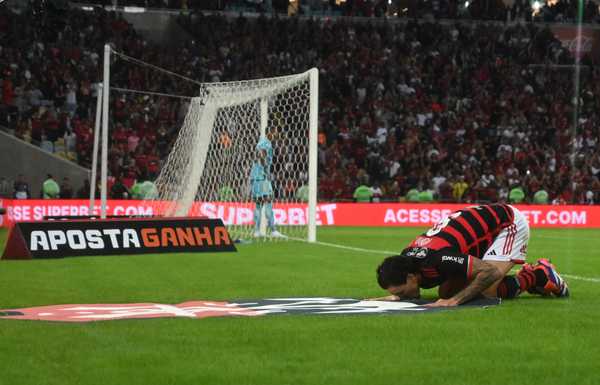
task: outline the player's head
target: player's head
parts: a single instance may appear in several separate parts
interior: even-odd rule
[[[385,258],[383,262],[378,267],[376,271],[378,283],[380,287],[401,298],[417,298],[419,295],[419,286],[416,267],[410,258],[399,255]]]
[[[262,137],[263,138],[260,138],[256,146],[256,149],[259,150],[264,150],[266,151],[272,148],[271,142],[266,138]]]
[[[270,141],[269,141],[265,138],[261,138],[258,142],[256,146],[257,153],[259,158],[263,159],[267,157],[267,153],[271,147]]]

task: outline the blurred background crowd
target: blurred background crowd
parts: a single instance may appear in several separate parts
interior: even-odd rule
[[[84,166],[90,167],[96,99],[102,72],[102,46],[109,41],[117,51],[202,82],[261,78],[297,73],[316,66],[320,72],[319,159],[319,199],[325,201],[410,201],[483,202],[496,201],[591,204],[600,203],[600,128],[600,66],[589,52],[581,57],[580,99],[574,99],[574,53],[561,44],[547,24],[484,21],[542,18],[565,22],[574,20],[574,2],[561,1],[534,15],[517,0],[510,7],[489,1],[484,12],[474,2],[461,11],[448,6],[451,2],[431,0],[393,21],[382,17],[397,14],[399,2],[358,0],[342,2],[308,2],[298,4],[297,14],[322,11],[373,18],[230,16],[209,12],[181,13],[177,23],[190,38],[167,47],[149,42],[119,14],[96,8],[89,12],[74,8],[57,12],[34,5],[17,14],[0,4],[0,125],[9,133]],[[111,102],[111,131],[109,161],[111,198],[133,198],[135,183],[156,177],[189,107],[185,99],[114,92]],[[176,95],[195,96],[195,84],[118,59],[110,79],[113,86]],[[6,176],[0,179],[0,196],[38,197],[39,186],[27,187],[27,176]],[[247,2],[223,1],[203,2],[203,8],[230,9],[237,7],[277,10],[280,4],[276,0]],[[126,1],[131,5],[195,9],[192,1]],[[70,186],[70,194],[60,193],[63,178],[56,176],[60,197],[85,197],[86,186]],[[587,1],[584,20],[598,22],[597,3]],[[441,22],[437,18],[457,19]]]
[[[180,9],[195,11],[239,11],[274,13],[293,15],[316,16],[330,16],[412,18],[423,18],[477,20],[495,20],[499,21],[520,20],[543,22],[576,22],[578,15],[578,0],[572,0],[430,0],[426,1],[420,0],[201,0],[85,0],[81,3],[90,3],[108,5],[133,6],[153,8]],[[600,23],[600,3],[593,0],[582,0],[583,9],[582,20],[587,23]]]

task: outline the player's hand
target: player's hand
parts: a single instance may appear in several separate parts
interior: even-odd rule
[[[452,298],[448,299],[438,299],[436,302],[424,305],[426,307],[448,307],[455,306],[459,305],[458,301]]]

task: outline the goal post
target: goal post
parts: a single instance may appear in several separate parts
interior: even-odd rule
[[[318,70],[312,69],[304,73],[274,78],[204,84],[198,97],[192,98],[182,127],[156,181],[160,211],[164,216],[209,215],[222,217],[234,237],[267,239],[274,234],[279,238],[301,238],[312,242],[316,241]],[[262,198],[256,192],[256,183],[250,175],[259,159],[259,142],[267,143],[272,153],[270,160],[265,164],[267,191]],[[259,229],[257,221],[263,224]]]
[[[161,161],[160,171],[155,180],[157,194],[152,203],[154,214],[169,217],[196,216],[220,217],[228,227],[232,237],[242,239],[256,238],[265,239],[301,239],[316,242],[318,107],[318,70],[314,68],[302,73],[279,77],[216,83],[201,83],[115,51],[107,44],[104,51],[104,80],[100,88],[102,103],[97,105],[97,120],[101,121],[100,145],[94,143],[94,154],[100,149],[100,184],[101,218],[107,216],[107,172],[109,125],[109,98],[112,92],[130,92],[146,94],[150,96],[169,96],[188,100],[187,112],[167,157]],[[111,65],[120,65],[119,59],[127,60],[129,64],[145,66],[193,83],[198,87],[197,97],[190,97],[139,90],[129,90],[110,86]],[[92,178],[91,184],[95,187],[96,180]]]
[[[317,68],[310,69],[310,91],[311,95],[310,102],[309,144],[309,166],[308,174],[309,178],[308,185],[308,229],[307,240],[312,243],[316,242],[316,214],[317,196],[318,154],[318,108],[319,102],[318,98],[319,92],[319,74]]]

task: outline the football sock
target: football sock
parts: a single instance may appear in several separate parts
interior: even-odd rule
[[[516,277],[518,281],[520,287],[520,291],[523,292],[527,291],[531,288],[538,286],[538,281],[537,276],[534,270],[523,268],[521,268],[517,273]]]
[[[254,215],[255,231],[260,231],[261,220],[262,214],[262,210],[263,204],[261,203],[256,203],[254,211]]]
[[[522,268],[519,271],[516,276],[518,280],[521,292],[528,291],[534,293],[537,291],[533,290],[536,287],[544,287],[548,280],[545,273],[542,269],[536,269],[534,270]]]
[[[535,286],[540,287],[544,287],[549,279],[547,277],[543,270],[539,269],[538,269],[534,271],[534,273],[536,278],[536,282]]]
[[[267,220],[267,224],[269,231],[274,231],[274,224],[273,207],[271,202],[265,204],[265,215]]]
[[[508,299],[517,297],[521,292],[529,291],[532,293],[536,293],[533,289],[536,287],[544,287],[548,280],[543,270],[539,269],[534,270],[528,269],[520,269],[516,276],[505,276],[499,284],[497,288],[497,296],[500,298]]]
[[[521,291],[518,278],[515,276],[505,276],[499,284],[497,288],[497,297],[507,299],[514,298],[519,295]]]

